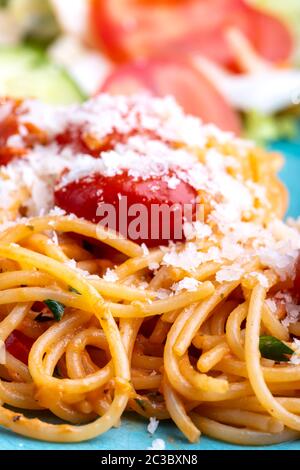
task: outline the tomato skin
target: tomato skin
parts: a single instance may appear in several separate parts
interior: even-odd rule
[[[28,149],[30,149],[36,144],[46,144],[48,141],[48,137],[45,132],[44,132],[32,124],[23,122],[20,126],[19,118],[20,116],[20,106],[23,102],[20,100],[16,100],[8,98],[1,98],[0,103],[0,165],[8,165],[13,160],[17,158],[21,158],[27,154]],[[20,129],[22,125],[22,136],[21,145],[14,146],[12,142],[9,141],[10,137],[20,136]]]
[[[8,139],[12,136],[18,134],[19,128],[16,118],[14,116],[10,116],[0,122],[0,165],[5,165],[9,164],[12,160],[18,156],[24,155],[27,152],[23,149],[18,149],[10,147],[7,143]]]
[[[5,342],[6,350],[16,358],[22,362],[27,365],[28,363],[28,358],[31,348],[35,341],[17,330],[14,330],[10,335]]]
[[[55,204],[68,212],[96,223],[104,218],[95,214],[100,203],[110,204],[116,211],[116,226],[109,228],[114,228],[125,236],[139,244],[145,243],[149,246],[155,246],[167,244],[169,240],[174,240],[176,219],[171,215],[170,220],[170,237],[166,240],[163,229],[164,220],[158,227],[151,217],[151,208],[155,205],[167,204],[170,208],[173,204],[184,205],[182,204],[191,204],[192,212],[195,213],[196,207],[197,192],[187,183],[181,180],[176,189],[170,189],[167,182],[160,177],[152,177],[146,180],[140,179],[134,179],[125,172],[122,174],[109,177],[99,174],[95,174],[70,183],[55,192]],[[145,226],[149,228],[146,232],[146,236],[141,236],[137,239],[131,235],[129,227],[139,214],[132,215],[125,212],[125,196],[127,200],[128,210],[136,204],[142,205],[147,211],[144,220]],[[151,240],[151,230],[153,226],[157,227],[157,238]],[[176,235],[176,240],[183,240],[183,233],[180,239]]]
[[[257,10],[249,6],[249,14],[252,14],[254,28],[251,29],[252,39],[255,49],[268,61],[276,63],[285,63],[290,57],[294,47],[294,42],[292,34],[287,28],[285,24],[277,18],[269,14]],[[251,35],[249,35],[249,39],[251,40]]]
[[[199,117],[206,123],[213,123],[223,130],[233,132],[237,135],[241,135],[241,122],[238,114],[209,80],[205,75],[195,68],[191,61],[168,58],[160,58],[134,62],[118,67],[107,79],[99,92],[107,92],[113,94],[130,94],[143,91],[151,92],[153,95],[163,97],[167,95],[173,95],[186,112]]]
[[[113,60],[120,62],[126,62],[133,59],[154,57],[172,52],[179,54],[195,53],[205,55],[209,58],[230,69],[236,70],[237,62],[226,40],[226,29],[234,26],[241,30],[249,39],[258,53],[271,62],[281,63],[288,60],[292,52],[293,44],[292,36],[285,25],[278,19],[249,5],[243,0],[181,0],[170,2],[150,2],[134,0],[91,0],[90,15],[90,22],[96,42],[103,47]]]

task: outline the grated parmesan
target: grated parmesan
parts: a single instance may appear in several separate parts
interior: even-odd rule
[[[173,286],[171,288],[173,291],[177,293],[183,291],[181,290],[186,290],[191,292],[196,291],[201,284],[197,279],[190,277],[186,277],[177,283],[173,284]]]
[[[159,425],[159,420],[158,420],[154,417],[150,417],[150,421],[147,427],[147,431],[152,435],[155,433]]]
[[[118,277],[118,276],[114,271],[109,268],[108,268],[103,276],[103,280],[107,281],[108,282],[117,282],[119,278]]]
[[[155,439],[152,443],[151,447],[147,447],[147,450],[164,450],[166,449],[166,445],[164,440],[160,439]]]
[[[296,338],[294,338],[292,348],[296,350],[295,351],[290,360],[290,363],[295,365],[299,365],[300,363],[300,340]]]

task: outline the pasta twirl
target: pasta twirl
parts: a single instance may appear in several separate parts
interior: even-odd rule
[[[1,151],[9,153],[11,159],[0,167],[0,202],[1,216],[0,249],[0,425],[26,436],[49,441],[72,442],[87,440],[104,433],[118,424],[124,412],[131,410],[146,418],[172,419],[190,442],[197,442],[201,433],[230,442],[247,445],[271,444],[299,438],[300,361],[297,326],[300,318],[299,265],[300,234],[282,221],[286,204],[286,192],[276,175],[281,163],[280,156],[269,154],[184,114],[173,101],[141,97],[128,98],[103,95],[83,105],[69,108],[50,108],[33,101],[16,103],[12,116],[16,121],[18,133],[8,137]],[[172,207],[171,226],[159,228],[154,237],[143,231],[147,221],[153,227],[153,211],[142,220],[135,220],[132,205],[124,223],[124,206],[117,208],[124,195],[134,204],[143,203],[146,211],[158,202],[166,202],[159,222],[167,223],[167,208]],[[100,223],[98,205],[110,203],[119,219],[113,228]],[[26,417],[22,410],[46,410],[65,422],[57,425]],[[48,138],[38,144],[23,134],[40,128]],[[25,150],[22,158],[15,156],[11,146],[17,144]],[[174,221],[174,213],[188,204],[188,211]],[[261,336],[268,337],[268,350],[261,346]],[[174,236],[181,223],[181,237]]]

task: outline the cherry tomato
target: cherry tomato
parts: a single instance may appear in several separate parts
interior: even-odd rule
[[[10,335],[7,339],[5,343],[7,351],[11,354],[17,359],[24,363],[24,364],[28,364],[28,358],[31,348],[34,343],[33,339],[28,337],[19,331],[15,329]]]
[[[234,26],[244,32],[257,50],[265,59],[280,63],[288,59],[292,51],[293,44],[291,36],[285,25],[271,15],[260,11],[246,4],[244,0],[196,0],[158,1],[154,2],[135,0],[91,0],[90,21],[96,40],[101,47],[105,47],[108,54],[116,61],[126,61],[143,57],[155,57],[162,53],[167,55],[170,51],[181,52],[194,52],[205,55],[223,65],[230,68],[234,67],[234,56],[226,41],[225,33],[227,28]]]
[[[252,39],[254,47],[262,56],[262,57],[271,62],[277,63],[284,62],[290,58],[294,46],[292,35],[283,22],[273,16],[249,7],[250,26],[251,25],[251,18],[253,22],[253,28],[250,27],[248,35],[250,40]]]
[[[175,189],[170,189],[165,178],[157,177],[151,177],[147,180],[139,179],[135,180],[125,172],[122,174],[109,177],[99,174],[95,174],[70,183],[55,192],[55,203],[60,207],[68,212],[96,223],[104,220],[104,213],[96,215],[99,204],[104,203],[114,207],[116,212],[116,222],[114,226],[114,218],[108,225],[130,239],[140,244],[145,243],[149,246],[155,246],[167,244],[169,240],[181,240],[185,237],[182,232],[177,236],[177,230],[182,228],[182,217],[180,209],[185,204],[190,204],[191,212],[195,213],[197,193],[189,184],[181,180]],[[157,217],[151,208],[163,205],[170,207],[177,203],[177,216],[174,215],[176,211],[172,212],[169,218]],[[137,204],[144,210],[141,219],[139,212],[130,213],[130,210],[138,209]],[[140,218],[141,225],[137,227],[133,226],[134,220]],[[128,211],[125,206],[126,196]]]
[[[157,96],[173,95],[186,112],[198,116],[206,123],[214,123],[220,128],[227,131],[231,131],[239,135],[241,132],[241,126],[240,119],[236,111],[229,105],[225,99],[209,80],[188,61],[170,59],[151,59],[144,61],[127,64],[119,67],[109,76],[100,91],[115,94],[130,94],[146,90],[151,92]]]

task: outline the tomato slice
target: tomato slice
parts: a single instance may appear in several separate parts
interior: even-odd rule
[[[177,212],[185,203],[190,205],[191,213],[195,214],[197,193],[194,188],[182,180],[178,180],[177,187],[171,190],[165,177],[150,177],[146,180],[141,178],[134,179],[125,172],[110,177],[99,174],[88,176],[70,183],[55,192],[55,204],[68,212],[96,223],[104,220],[104,214],[97,215],[97,209],[101,203],[108,204],[115,209],[116,219],[111,219],[112,223],[108,224],[109,228],[113,229],[139,244],[145,243],[149,246],[155,246],[167,244],[169,240],[181,241],[184,237],[182,228],[183,217],[178,218],[178,213],[172,212],[169,219],[156,216],[157,212],[153,212],[152,208],[156,207],[177,205]],[[140,215],[139,208],[142,208],[141,224],[137,227],[133,223]],[[129,211],[134,210],[134,214]],[[178,237],[178,227],[180,232]]]
[[[94,32],[95,39],[101,47],[105,47],[108,54],[115,60],[119,62],[137,58],[156,57],[162,53],[167,55],[170,51],[181,52],[193,52],[206,55],[226,67],[234,68],[235,56],[227,43],[225,33],[228,28],[234,26],[244,32],[257,50],[265,59],[276,62],[287,61],[292,51],[293,43],[291,35],[285,25],[271,15],[260,11],[246,4],[244,0],[184,0],[170,1],[110,0],[91,0],[90,15],[91,28]]]
[[[117,69],[108,77],[101,90],[103,92],[108,92],[112,94],[129,94],[146,91],[150,92],[154,95],[162,97],[168,95],[173,95],[186,112],[198,116],[206,123],[214,123],[220,128],[227,131],[231,131],[237,134],[241,133],[241,126],[240,119],[236,111],[232,108],[221,94],[207,78],[188,61],[163,58],[165,59],[152,59],[128,64],[121,66]]]
[[[11,354],[16,358],[25,364],[28,364],[28,358],[31,348],[35,341],[17,330],[14,330],[7,339],[5,343],[7,351]]]

